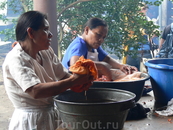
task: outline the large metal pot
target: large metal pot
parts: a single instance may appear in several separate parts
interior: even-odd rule
[[[115,129],[119,130],[123,128],[128,112],[130,108],[134,107],[135,103],[134,98],[135,98],[135,94],[127,91],[115,89],[101,88],[91,88],[86,92],[86,96],[85,97],[85,92],[80,93],[76,93],[70,90],[67,91],[62,93],[61,94],[54,97],[55,105],[60,114],[61,119],[62,119],[64,124],[66,124],[62,126],[67,126],[72,128],[74,130],[89,130],[93,129],[97,130],[102,129],[112,130]]]
[[[135,101],[137,102],[140,99],[142,95],[145,82],[145,81],[149,79],[150,77],[149,75],[145,73],[141,73],[141,76],[139,77],[143,77],[139,80],[129,81],[118,82],[106,81],[107,82],[103,81],[105,82],[101,81],[97,81],[93,82],[93,86],[92,84],[91,88],[107,88],[118,89],[125,90],[135,93],[133,94],[137,94],[136,95]]]

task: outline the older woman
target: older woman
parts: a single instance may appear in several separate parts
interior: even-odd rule
[[[21,15],[18,21],[16,28],[16,36],[17,44],[13,48],[7,55],[3,64],[3,75],[5,88],[7,92],[9,98],[13,104],[15,108],[15,110],[11,119],[9,130],[56,130],[58,122],[55,121],[59,118],[53,108],[53,96],[54,96],[70,88],[75,86],[80,85],[91,82],[92,78],[90,75],[85,75],[69,74],[67,70],[62,65],[59,61],[57,57],[50,46],[51,42],[52,34],[49,30],[49,24],[45,15],[39,12],[35,11],[30,11]]]
[[[112,78],[112,74],[111,76],[110,68],[123,70],[124,73],[129,74],[133,72],[133,71],[137,71],[137,68],[127,65],[118,63],[117,61],[109,56],[108,55],[101,47],[101,45],[106,37],[108,32],[108,27],[106,23],[106,22],[99,18],[92,18],[88,20],[84,26],[84,30],[82,35],[73,40],[73,42],[71,43],[67,49],[62,61],[62,63],[67,69],[76,62],[79,58],[79,57],[83,55],[85,58],[93,60],[96,64],[98,70],[101,76],[102,74],[105,75],[106,75],[110,81]]]

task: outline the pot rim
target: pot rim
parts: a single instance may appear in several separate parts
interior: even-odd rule
[[[66,92],[72,91],[73,92],[72,90],[68,90],[54,97],[53,100],[60,103],[72,105],[81,105],[85,106],[92,105],[103,105],[118,104],[128,102],[135,100],[136,96],[137,95],[129,91],[117,89],[105,88],[89,88],[89,90],[100,90],[104,91],[102,90],[110,91],[114,91],[124,93],[131,95],[132,95],[132,97],[128,99],[121,101],[117,101],[105,102],[91,103],[82,103],[76,102],[64,101],[57,99],[56,98],[62,94]]]
[[[159,61],[167,61],[168,63],[169,60],[173,60],[173,58],[160,58],[158,59],[153,59],[146,62],[145,61],[145,66],[148,66],[146,67],[151,68],[163,70],[168,70],[172,71],[173,70],[173,66],[171,65],[169,65],[165,63],[157,63]],[[156,63],[152,63],[153,61],[156,62]]]

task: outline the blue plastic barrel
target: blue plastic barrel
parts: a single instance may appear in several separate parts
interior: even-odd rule
[[[156,103],[163,104],[163,105],[167,105],[168,101],[170,101],[173,97],[173,59],[154,59],[146,62],[145,65],[147,66],[149,75],[150,75],[151,84],[152,86],[155,99]]]

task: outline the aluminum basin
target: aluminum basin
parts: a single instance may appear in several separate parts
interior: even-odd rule
[[[107,129],[111,130],[115,129],[120,130],[123,128],[128,112],[130,108],[134,107],[135,103],[134,98],[135,98],[135,94],[127,91],[115,89],[103,88],[91,88],[86,92],[87,97],[85,96],[85,92],[80,93],[76,93],[70,90],[69,90],[54,97],[55,105],[60,114],[61,119],[62,119],[64,124],[74,130],[89,130],[93,129],[97,130],[102,129]]]

